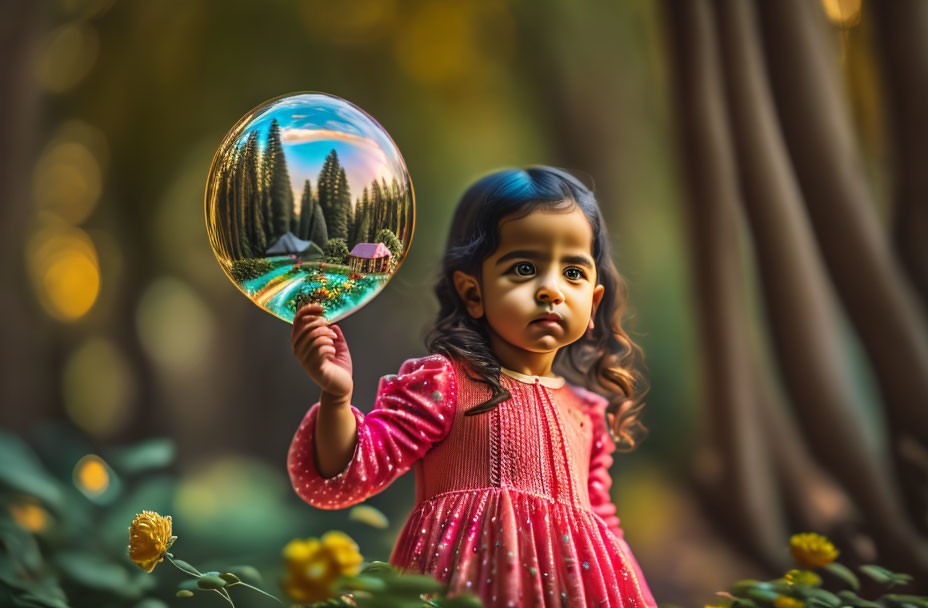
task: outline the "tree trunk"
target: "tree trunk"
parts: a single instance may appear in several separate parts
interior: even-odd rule
[[[838,314],[802,203],[802,199],[776,119],[774,105],[768,86],[753,3],[743,0],[718,0],[715,5],[727,83],[727,94],[740,169],[743,198],[754,237],[767,310],[780,365],[798,415],[821,461],[844,485],[876,528],[875,536],[890,567],[898,565],[928,573],[928,552],[918,539],[902,505],[896,480],[884,464],[886,457],[867,449],[867,432],[853,405],[858,398],[851,390],[845,371],[840,367],[840,340],[834,315]],[[811,64],[803,63],[793,69],[811,69]]]
[[[928,106],[928,4],[922,0],[894,0],[890,2],[871,2],[876,17],[884,56],[885,78],[892,109],[888,117],[894,127],[897,168],[894,219],[894,232],[895,246],[920,296],[924,311],[928,311],[928,172],[924,171],[928,163]]]
[[[844,305],[868,353],[885,401],[891,449],[904,488],[912,488],[909,499],[910,520],[917,521],[928,509],[928,504],[920,504],[913,488],[928,472],[906,469],[898,459],[901,435],[911,434],[915,441],[928,446],[928,330],[915,296],[899,266],[877,217],[838,78],[837,61],[824,39],[824,15],[805,0],[782,0],[759,3],[773,86],[785,138],[823,256]]]
[[[737,172],[725,106],[714,25],[708,0],[694,0],[685,2],[671,2],[668,7],[675,53],[677,84],[678,111],[689,192],[690,240],[702,338],[705,350],[704,376],[708,450],[719,455],[722,475],[714,479],[694,471],[706,503],[712,505],[716,516],[734,523],[739,537],[774,570],[787,567],[782,550],[787,534],[765,436],[760,423],[749,333],[748,310],[740,265],[738,223],[740,216]]]
[[[20,429],[47,412],[50,394],[47,367],[34,365],[42,359],[49,337],[48,320],[37,310],[35,298],[25,272],[24,254],[28,221],[32,207],[30,189],[40,102],[33,71],[36,42],[41,32],[41,4],[25,0],[0,3],[0,82],[4,83],[4,93],[0,97],[0,202],[0,224],[3,228],[3,237],[0,241],[0,317],[3,321],[3,338],[0,342],[0,400],[5,406],[0,414],[0,427]]]

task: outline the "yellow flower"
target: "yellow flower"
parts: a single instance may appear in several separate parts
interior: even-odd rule
[[[31,532],[37,533],[45,530],[49,523],[50,517],[48,513],[41,505],[36,502],[27,500],[12,504],[10,507],[10,512],[14,520],[23,528]]]
[[[163,558],[164,554],[174,541],[176,537],[172,536],[172,516],[163,517],[155,512],[146,510],[136,516],[129,529],[130,535],[129,558],[142,569],[150,573]]]
[[[815,573],[809,570],[804,570],[792,569],[785,574],[784,579],[787,584],[798,584],[814,586],[820,585],[822,581],[820,577]]]
[[[790,540],[790,550],[796,562],[804,568],[815,568],[827,566],[835,560],[839,553],[831,542],[824,536],[813,533],[800,533],[792,536]]]
[[[282,583],[284,591],[295,601],[301,603],[310,603],[325,600],[333,595],[332,584],[338,576],[353,576],[359,573],[363,559],[354,540],[340,531],[329,531],[320,538],[294,539],[285,546],[282,553],[286,563],[288,576]]]
[[[804,608],[805,604],[801,601],[797,599],[787,596],[783,595],[779,595],[774,599],[774,604],[775,608]]]

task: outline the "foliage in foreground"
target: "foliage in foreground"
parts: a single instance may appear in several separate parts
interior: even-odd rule
[[[877,598],[869,599],[858,596],[861,586],[859,577],[850,569],[835,560],[839,553],[832,543],[824,536],[813,533],[794,534],[790,541],[790,551],[798,567],[789,571],[782,577],[769,581],[743,580],[735,582],[727,592],[720,592],[722,603],[705,608],[928,608],[928,597],[893,593],[887,593]],[[892,572],[878,565],[863,565],[858,568],[860,574],[881,584],[888,590],[911,582],[912,577],[907,574]],[[831,590],[825,588],[822,578],[817,571],[828,574],[844,588]]]

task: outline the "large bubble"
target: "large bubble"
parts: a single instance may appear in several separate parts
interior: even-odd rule
[[[328,322],[335,322],[363,306],[379,293],[399,267],[408,250],[414,227],[414,194],[404,160],[387,132],[360,108],[338,97],[320,93],[301,93],[272,99],[249,112],[226,135],[211,164],[206,191],[206,223],[211,245],[225,273],[256,305],[291,323],[297,309],[307,303],[320,302]]]

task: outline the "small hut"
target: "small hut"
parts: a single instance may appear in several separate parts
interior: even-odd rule
[[[300,239],[288,231],[282,236],[266,250],[266,255],[277,255],[298,254],[305,258],[310,258],[321,257],[323,253],[320,247],[315,243],[311,241],[305,241]]]
[[[373,273],[387,273],[390,269],[392,259],[392,255],[389,249],[382,243],[359,243],[350,251],[348,259],[348,264],[351,270],[358,272]]]

